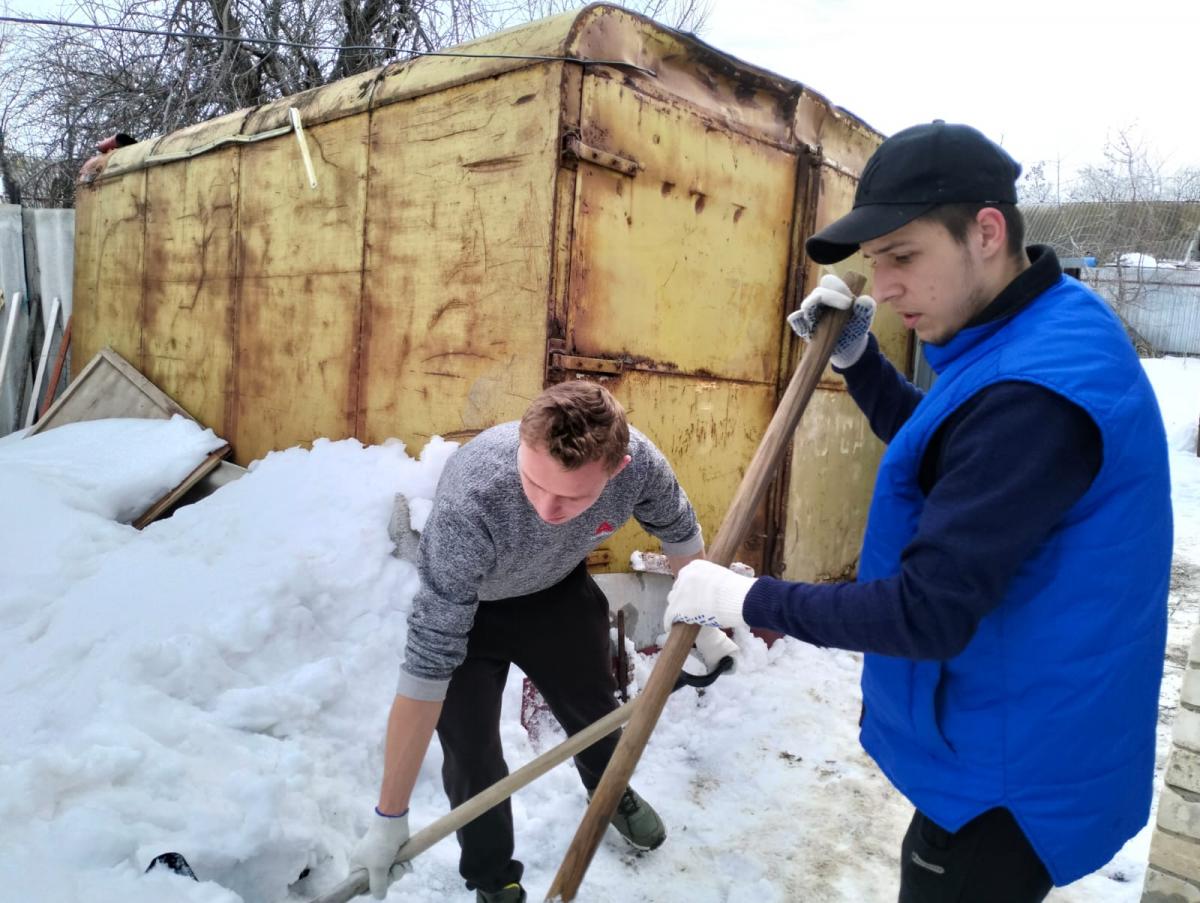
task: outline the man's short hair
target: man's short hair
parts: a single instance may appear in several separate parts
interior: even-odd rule
[[[1006,250],[1011,258],[1020,259],[1025,255],[1025,226],[1023,217],[1016,205],[1009,203],[991,203],[969,202],[939,205],[923,215],[920,219],[941,224],[958,244],[965,244],[969,230],[976,221],[977,214],[983,209],[990,207],[1000,211],[1006,224],[1007,236]]]
[[[609,470],[616,470],[628,452],[629,430],[624,408],[608,391],[598,384],[584,380],[575,380],[550,386],[534,399],[522,418],[519,429],[521,439],[528,445],[544,448],[567,470],[576,469],[594,461],[602,461]]]

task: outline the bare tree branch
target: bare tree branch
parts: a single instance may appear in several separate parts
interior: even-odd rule
[[[33,203],[73,206],[75,175],[98,141],[120,131],[140,137],[168,132],[243,108],[259,105],[408,57],[412,52],[440,49],[530,20],[579,7],[570,0],[77,0],[62,13],[72,21],[175,33],[179,36],[159,36],[70,29],[12,28],[0,34],[0,165],[8,195]],[[709,0],[643,0],[624,4],[682,30],[699,30],[709,13]],[[263,43],[271,41],[330,47],[326,50]]]

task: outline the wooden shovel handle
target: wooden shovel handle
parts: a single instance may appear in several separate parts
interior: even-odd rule
[[[566,740],[465,802],[412,836],[397,853],[396,862],[404,862],[414,858],[507,798],[548,771],[616,730],[631,717],[637,702],[635,698]],[[344,903],[369,891],[367,873],[359,869],[326,894],[310,903]]]
[[[637,707],[592,798],[583,819],[546,896],[547,901],[573,901],[585,873],[656,724],[678,674],[700,629],[698,625],[675,623],[644,690],[637,697]],[[837,340],[852,311],[825,311],[751,462],[707,556],[713,562],[728,567],[746,537],[756,512],[778,468],[798,423],[826,367]],[[862,292],[866,279],[852,272],[844,280],[855,296]]]
[[[38,419],[44,416],[55,399],[58,385],[63,369],[67,353],[70,349],[73,315],[67,317],[66,326],[60,344],[51,376],[45,390],[45,397],[38,412]]]

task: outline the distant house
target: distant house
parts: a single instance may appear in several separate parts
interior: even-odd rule
[[[1141,355],[1179,354],[1200,355],[1200,202],[1098,202],[1022,206],[1028,244],[1047,244],[1054,248],[1068,272],[1083,280],[1108,300],[1123,321]]]

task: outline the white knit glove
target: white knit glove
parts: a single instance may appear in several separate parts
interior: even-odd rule
[[[725,657],[730,657],[733,661],[735,671],[739,650],[737,644],[722,631],[712,627],[702,627],[698,634],[694,644],[701,660],[705,666],[706,670],[711,672]]]
[[[407,811],[399,816],[382,815],[377,808],[367,831],[350,856],[350,871],[366,870],[371,894],[377,899],[385,899],[390,881],[397,880],[413,869],[409,862],[394,863],[399,850],[409,838]]]
[[[743,601],[756,579],[736,574],[724,567],[705,560],[696,560],[682,568],[667,598],[668,605],[664,617],[664,626],[669,631],[674,623],[680,622],[720,628],[748,627],[742,616]]]
[[[817,287],[804,299],[799,309],[788,316],[787,321],[795,333],[806,341],[810,341],[825,306],[845,311],[853,303],[853,311],[836,343],[830,358],[831,363],[840,369],[846,369],[858,361],[867,347],[869,332],[877,304],[870,295],[860,295],[856,300],[851,291],[838,276],[830,274],[823,277]]]

